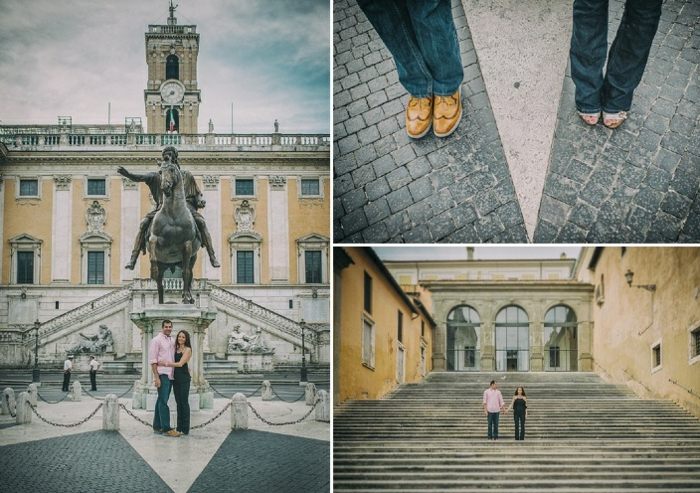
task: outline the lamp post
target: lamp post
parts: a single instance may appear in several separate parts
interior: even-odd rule
[[[34,323],[35,335],[35,352],[34,367],[32,373],[32,380],[35,384],[40,382],[40,370],[38,364],[39,333],[40,323],[37,319]]]
[[[305,384],[307,381],[307,373],[305,355],[305,333],[306,323],[302,318],[299,324],[301,328],[302,332],[302,362],[300,380],[300,384]]]

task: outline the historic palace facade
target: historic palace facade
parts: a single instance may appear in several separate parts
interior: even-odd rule
[[[69,117],[60,117],[57,125],[0,126],[0,365],[23,366],[32,363],[36,335],[39,339],[39,363],[51,367],[84,337],[92,337],[103,324],[111,330],[113,342],[105,359],[121,362],[139,361],[140,341],[137,327],[130,322],[129,313],[157,302],[155,285],[149,278],[149,257],[141,256],[133,271],[126,268],[141,219],[155,206],[147,187],[119,176],[119,166],[139,175],[156,170],[164,146],[176,146],[182,168],[193,174],[207,204],[201,212],[206,220],[220,268],[210,266],[206,251],[201,249],[194,271],[196,304],[215,308],[218,314],[205,342],[205,357],[237,371],[246,369],[247,363],[229,357],[228,338],[235,327],[250,337],[261,336],[270,350],[266,359],[254,365],[301,361],[303,335],[308,360],[329,363],[329,285],[330,147],[328,135],[295,135],[279,133],[276,122],[272,134],[214,134],[212,126],[207,134],[197,134],[199,104],[202,98],[197,79],[199,36],[194,25],[178,25],[172,14],[165,25],[150,25],[145,35],[147,74],[144,94],[147,132],[138,117],[119,125],[73,125]],[[180,272],[169,273],[167,298],[179,301]]]

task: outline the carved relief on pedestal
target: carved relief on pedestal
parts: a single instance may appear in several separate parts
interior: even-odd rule
[[[106,211],[96,199],[89,207],[86,213],[86,220],[88,229],[87,233],[102,233],[106,219]]]
[[[66,191],[70,189],[70,185],[72,180],[71,176],[65,175],[59,175],[53,177],[55,185],[57,191]]]

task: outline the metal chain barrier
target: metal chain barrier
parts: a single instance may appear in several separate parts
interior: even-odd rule
[[[249,407],[258,419],[269,425],[276,426],[289,425],[301,423],[303,421],[313,412],[318,404],[318,399],[314,404],[304,416],[294,421],[278,423],[276,422],[271,422],[262,417],[258,412],[251,404],[250,402],[247,403]]]
[[[226,411],[231,407],[232,403],[233,402],[229,402],[226,406],[219,411],[216,415],[207,421],[203,423],[193,426],[190,427],[191,430],[203,428],[208,425],[210,424],[220,417]]]
[[[130,416],[147,427],[152,428],[152,424],[145,421],[130,411],[124,404],[120,403],[119,406],[122,409]]]
[[[30,404],[30,406],[33,412],[39,419],[48,424],[53,426],[69,428],[76,427],[83,424],[93,417],[102,407],[104,403],[100,403],[95,410],[91,412],[88,416],[77,422],[72,424],[66,424],[54,422],[47,419],[40,415],[37,410],[36,407]]]
[[[83,389],[83,390],[87,395],[96,400],[102,401],[106,398],[104,397],[100,397],[93,395],[90,390],[89,392],[87,389]],[[130,386],[127,390],[117,396],[118,399],[123,397],[132,390],[133,386]]]
[[[305,398],[305,392],[303,393],[297,398],[293,400],[289,400],[285,399],[278,394],[277,393],[274,389],[274,386],[272,389],[272,393],[279,399],[284,402],[291,403],[297,402]]]
[[[221,397],[231,400],[232,396],[228,396],[222,393],[218,390],[210,383],[209,386],[215,393]],[[262,383],[258,388],[250,394],[243,394],[247,397],[251,397],[258,393],[258,392],[262,387]]]
[[[46,399],[37,391],[37,395],[39,399],[48,404],[56,404],[61,402],[65,400],[65,399],[71,394],[67,392],[62,398],[56,401],[50,401]]]
[[[9,396],[6,394],[5,393],[5,398],[10,415],[12,418],[16,418],[16,406],[15,408],[15,412],[12,411],[12,408],[10,404]]]

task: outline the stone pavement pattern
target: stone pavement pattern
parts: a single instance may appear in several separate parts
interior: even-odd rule
[[[636,91],[629,118],[619,130],[611,131],[601,125],[591,128],[581,122],[575,112],[573,83],[569,75],[565,78],[551,160],[534,240],[542,242],[700,242],[700,68],[700,2],[696,0],[666,0],[663,5],[662,17],[643,79]],[[611,2],[609,42],[613,40],[621,18],[623,2]]]
[[[393,60],[369,22],[353,0],[334,1],[334,239],[338,242],[411,242],[527,242],[526,231],[467,23],[462,4],[457,0],[453,0],[453,15],[459,38],[465,72],[462,94],[464,116],[458,130],[449,138],[437,139],[431,134],[418,141],[411,141],[405,133],[404,114],[407,94],[399,83]]]

